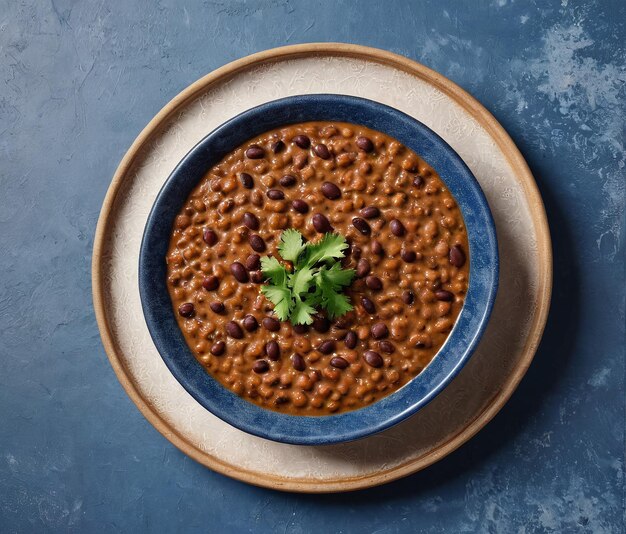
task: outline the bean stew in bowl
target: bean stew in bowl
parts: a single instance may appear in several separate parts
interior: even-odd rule
[[[397,423],[430,401],[456,374],[470,356],[488,320],[497,287],[498,261],[495,231],[487,203],[470,171],[446,143],[416,120],[387,106],[358,98],[335,95],[311,95],[278,100],[242,113],[210,134],[185,157],[166,182],[149,217],[140,254],[140,293],[149,330],[163,359],[179,382],[207,409],[238,428],[269,439],[302,444],[324,444],[359,438]]]

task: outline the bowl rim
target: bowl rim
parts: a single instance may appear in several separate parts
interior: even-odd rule
[[[445,141],[418,120],[392,107],[360,97],[332,94],[312,94],[287,97],[265,103],[242,112],[216,128],[193,147],[172,171],[159,192],[148,217],[141,244],[139,259],[139,288],[142,307],[149,332],[160,355],[178,382],[206,409],[228,423],[250,434],[280,442],[302,445],[318,445],[352,441],[381,431],[402,421],[426,405],[449,384],[471,357],[487,325],[496,296],[499,276],[499,262],[496,229],[487,201],[477,181],[465,163]],[[189,349],[177,324],[165,282],[165,253],[154,252],[168,247],[172,221],[192,189],[211,167],[230,151],[252,138],[274,128],[315,120],[350,122],[380,131],[395,138],[416,152],[436,170],[458,203],[468,230],[470,269],[469,287],[463,308],[445,343],[422,372],[395,392],[364,408],[343,413],[323,416],[303,416],[289,415],[260,407],[231,392],[206,372]],[[165,230],[167,238],[159,247],[158,238]],[[468,223],[468,218],[483,223],[479,228]],[[463,342],[462,350],[455,345]]]

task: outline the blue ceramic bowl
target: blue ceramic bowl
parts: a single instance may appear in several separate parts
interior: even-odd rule
[[[302,445],[322,445],[358,439],[390,427],[420,410],[448,385],[469,359],[487,324],[497,291],[499,262],[495,226],[485,197],[472,173],[450,146],[431,130],[413,118],[388,106],[360,98],[337,95],[306,95],[286,98],[264,104],[240,114],[219,127],[198,143],[175,168],[158,195],[147,222],[140,251],[139,282],[142,306],[151,336],[166,365],[185,389],[210,412],[243,431],[271,440]],[[211,167],[229,152],[251,138],[277,127],[307,121],[343,121],[362,125],[390,135],[414,151],[436,170],[460,206],[468,232],[470,267],[469,286],[463,309],[445,344],[424,371],[396,392],[362,409],[336,415],[320,416],[295,416],[264,409],[241,398],[224,387],[207,373],[190,351],[178,326],[166,285],[166,253],[174,219],[192,189]]]

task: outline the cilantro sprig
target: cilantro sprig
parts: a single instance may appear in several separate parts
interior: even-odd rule
[[[343,269],[338,260],[344,257],[344,252],[348,247],[345,238],[339,234],[327,233],[316,243],[304,243],[303,236],[296,229],[288,229],[282,233],[278,247],[278,251],[285,262],[290,262],[292,269],[271,255],[261,258],[261,269],[269,283],[261,287],[261,291],[274,305],[274,311],[281,321],[290,320],[294,325],[311,324],[317,307],[324,308],[331,319],[338,317],[353,309],[348,297],[341,292],[351,284],[356,272],[352,269]]]

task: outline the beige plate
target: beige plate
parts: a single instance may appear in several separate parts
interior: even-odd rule
[[[550,239],[543,203],[528,167],[511,139],[488,111],[463,90],[439,74],[405,58],[380,50],[351,45],[326,43],[291,46],[255,54],[222,67],[188,87],[163,108],[138,137],[120,163],[104,202],[96,233],[93,260],[93,290],[95,310],[105,349],[120,382],[146,418],[174,445],[199,462],[223,474],[261,486],[300,492],[327,492],[352,490],[381,484],[418,471],[446,456],[477,433],[503,406],[517,386],[533,358],[547,318],[552,282],[552,263]],[[497,225],[501,262],[500,287],[492,318],[478,349],[463,371],[434,401],[410,419],[377,435],[352,443],[320,447],[291,446],[260,439],[236,430],[202,408],[172,377],[152,344],[141,310],[137,279],[138,251],[145,223],[156,194],[178,161],[206,134],[235,114],[259,104],[285,96],[306,93],[338,93],[355,95],[383,102],[416,117],[441,135],[462,157],[478,179],[489,201]]]

